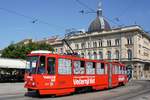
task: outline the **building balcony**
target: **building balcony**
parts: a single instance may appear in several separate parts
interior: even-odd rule
[[[125,45],[127,48],[132,47],[133,47],[134,44],[133,43],[131,44],[125,44]]]

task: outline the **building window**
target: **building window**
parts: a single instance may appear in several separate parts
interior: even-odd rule
[[[111,40],[107,40],[107,46],[111,46]]]
[[[84,49],[85,47],[85,43],[81,43],[81,48]]]
[[[108,50],[107,55],[108,60],[111,60],[111,51],[109,51]]]
[[[63,53],[63,48],[60,48],[60,53]]]
[[[93,53],[94,59],[97,59],[97,53],[95,52]]]
[[[84,53],[81,53],[81,57],[84,58]]]
[[[56,54],[58,51],[57,47],[55,50]]]
[[[88,42],[88,48],[91,48],[91,44],[92,43]]]
[[[116,50],[116,60],[119,60],[119,52],[120,51]]]
[[[88,52],[88,58],[91,59],[91,54],[92,53]]]
[[[99,60],[102,60],[103,58],[103,54],[100,50],[99,55]]]
[[[132,44],[132,37],[128,37],[127,40],[127,44]]]
[[[120,40],[118,39],[115,40],[115,44],[117,47],[120,43]]]
[[[97,42],[93,42],[93,47],[97,47]]]
[[[75,49],[79,49],[79,44],[75,44]]]
[[[128,53],[128,60],[131,60],[132,58],[132,52],[129,48]]]
[[[99,43],[99,47],[102,47],[103,46],[102,41],[100,38]]]

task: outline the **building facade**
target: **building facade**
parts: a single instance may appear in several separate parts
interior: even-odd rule
[[[128,70],[128,73],[130,73],[130,78],[135,79],[150,79],[150,35],[144,31],[141,27],[137,25],[127,26],[125,27],[111,28],[109,24],[102,14],[102,9],[100,5],[97,10],[97,15],[96,17],[90,24],[87,32],[83,31],[80,31],[72,32],[65,36],[65,39],[73,51],[77,53],[82,57],[90,59],[94,59],[112,61],[119,61],[123,63],[127,66]],[[70,49],[63,40],[64,40],[64,39],[60,39],[57,37],[52,37],[52,38],[35,41],[34,41],[30,39],[26,39],[18,43],[23,43],[25,44],[31,42],[44,43],[42,42],[47,43],[54,47],[55,51],[55,53],[62,54],[67,53],[71,53]]]
[[[111,29],[110,25],[102,15],[102,11],[101,7],[98,7],[97,14],[96,18],[92,21],[89,27],[87,32],[78,32],[73,35],[69,36],[66,36],[66,39],[71,48],[81,56],[90,59],[96,59],[103,60],[116,61],[120,61],[125,64],[128,68],[131,75],[132,79],[150,79],[150,37],[148,33],[144,32],[144,31],[141,27],[137,25],[122,27]],[[58,53],[62,53],[71,52],[71,51],[68,47],[62,40],[59,40],[54,42],[48,43],[50,44],[55,48],[55,52]]]

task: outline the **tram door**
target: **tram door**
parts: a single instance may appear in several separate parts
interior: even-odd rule
[[[108,87],[111,88],[112,86],[112,64],[108,64]]]

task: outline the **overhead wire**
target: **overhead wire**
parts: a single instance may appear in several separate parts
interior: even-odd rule
[[[86,8],[93,12],[94,11],[96,11],[84,3],[79,0],[75,0],[77,3]]]
[[[79,0],[75,0],[77,3],[81,5],[85,8],[91,10],[88,12],[86,12],[83,10],[79,12],[82,13],[83,15],[83,13],[87,14],[90,13],[94,13],[95,12],[96,14],[96,11],[92,8],[87,5]],[[118,25],[118,23],[117,23],[105,16],[102,16],[112,23],[116,25]]]
[[[105,19],[116,25],[117,25],[119,24],[114,21],[105,16],[103,16]]]
[[[13,10],[8,9],[0,7],[0,10],[2,10],[15,15],[23,17],[27,19],[31,20],[31,21],[33,24],[38,22],[42,24],[49,25],[47,26],[58,28],[56,29],[61,28],[65,28],[63,27],[58,25],[52,24],[49,23],[38,18],[25,15],[25,14],[20,13]]]

